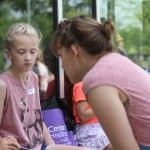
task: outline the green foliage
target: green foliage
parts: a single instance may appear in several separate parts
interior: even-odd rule
[[[142,37],[141,30],[139,28],[135,27],[129,27],[131,28],[127,28],[120,30],[120,34],[123,36],[124,42],[124,46],[127,51],[127,52],[129,55],[133,55],[139,53],[137,54],[141,54],[142,48]]]
[[[63,9],[64,17],[66,18],[70,18],[74,16],[85,15],[92,16],[92,10],[91,5],[92,7],[92,1],[88,0],[73,0],[75,1],[71,0],[73,1],[64,0],[63,3]]]

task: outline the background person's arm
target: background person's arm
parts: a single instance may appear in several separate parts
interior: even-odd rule
[[[95,115],[92,109],[88,107],[90,106],[89,105],[86,100],[81,100],[83,101],[79,101],[76,105],[77,112],[79,116],[79,118],[80,118],[82,122],[89,120],[91,117],[95,116]]]
[[[47,128],[44,122],[43,123],[43,131],[44,143],[47,144],[45,145],[54,144],[54,142],[51,137],[50,133],[49,133]]]
[[[82,147],[73,146],[60,144],[56,144],[58,145],[50,145],[45,149],[48,150],[93,150],[91,149],[90,149]]]
[[[2,80],[0,80],[0,125],[1,123],[2,118],[4,103],[6,95],[6,83]]]
[[[94,112],[93,111],[86,100],[86,97],[84,93],[83,94],[82,86],[82,82],[79,82],[75,84],[73,88],[73,102],[76,108],[75,108],[77,111],[78,115],[80,119],[80,121],[82,121],[83,122],[88,120],[92,118],[91,117],[95,116]]]
[[[129,123],[125,109],[119,97],[119,90],[113,87],[105,86],[100,86],[95,88],[94,88],[88,93],[87,98],[88,96],[88,101],[92,107],[94,109],[93,110],[100,121],[105,131],[109,138],[111,143],[114,150],[139,150],[138,144],[137,143],[134,137],[131,127]]]

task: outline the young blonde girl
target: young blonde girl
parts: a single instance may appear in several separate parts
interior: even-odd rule
[[[33,149],[40,150],[43,143],[48,145],[53,143],[53,142],[49,134],[45,125],[42,120],[40,103],[39,94],[38,83],[38,79],[36,75],[32,72],[32,68],[36,58],[40,43],[41,37],[33,26],[29,24],[25,23],[18,23],[11,26],[6,34],[5,42],[6,44],[6,53],[11,62],[10,69],[0,75],[0,136],[2,137],[13,136],[17,140],[21,147],[21,149]]]

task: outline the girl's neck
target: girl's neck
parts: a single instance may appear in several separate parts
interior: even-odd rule
[[[17,78],[22,81],[27,81],[28,79],[28,72],[22,72],[16,71],[16,70],[11,68],[9,71],[11,74]]]
[[[86,62],[87,67],[88,65],[88,70],[90,70],[97,62],[97,61],[106,55],[112,52],[108,52],[104,51],[103,52],[97,55],[89,55],[88,59],[89,61],[89,66],[88,64],[87,66],[88,62]]]

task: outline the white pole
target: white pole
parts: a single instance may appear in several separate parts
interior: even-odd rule
[[[101,0],[96,0],[96,20],[100,22],[101,14],[101,6],[100,8],[101,4]]]
[[[59,91],[60,89],[59,93],[60,99],[64,99],[65,96],[63,95],[65,94],[64,91],[64,87],[65,89],[64,84],[64,69],[62,67],[62,61],[60,57],[59,60],[59,83],[60,87]],[[62,20],[63,16],[63,4],[62,0],[58,0],[58,23]]]
[[[27,0],[26,3],[27,1],[27,20],[30,24],[31,22],[31,0]]]

